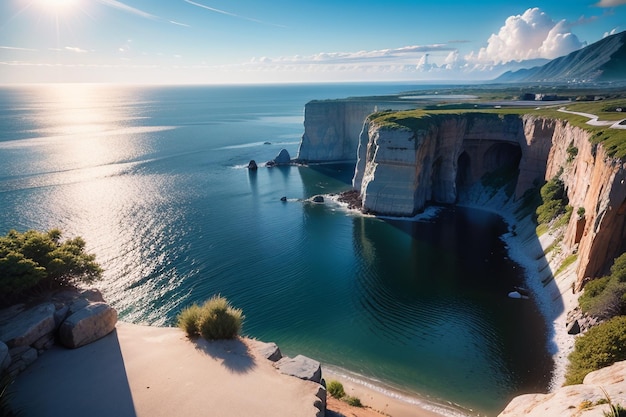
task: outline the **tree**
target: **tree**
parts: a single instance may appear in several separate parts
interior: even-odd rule
[[[38,288],[52,288],[62,286],[72,286],[79,282],[91,283],[101,277],[103,270],[95,260],[95,255],[86,253],[84,240],[79,237],[63,240],[61,230],[53,229],[46,232],[31,230],[22,233],[12,230],[0,238],[0,298],[5,301],[9,301],[18,297],[31,290]]]

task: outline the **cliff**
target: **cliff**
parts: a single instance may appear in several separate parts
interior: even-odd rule
[[[584,278],[601,275],[608,262],[620,254],[626,231],[625,224],[626,202],[625,167],[622,161],[609,157],[602,145],[592,145],[590,133],[565,121],[528,115],[512,115],[468,113],[424,115],[419,122],[398,116],[399,122],[390,123],[388,118],[378,118],[374,115],[366,120],[360,136],[353,187],[361,192],[363,211],[387,215],[410,216],[422,210],[429,203],[453,204],[463,199],[462,191],[490,176],[506,176],[519,171],[515,185],[514,198],[519,199],[531,188],[558,175],[564,183],[568,199],[574,213],[585,213],[581,215],[572,215],[566,228],[562,244],[565,253],[577,252],[580,260],[577,273],[579,289]]]
[[[386,101],[382,99],[362,100],[341,100],[311,101],[305,105],[304,131],[296,159],[301,162],[346,161],[354,161],[356,157],[356,151],[363,121],[368,115],[380,109],[406,109],[412,105],[408,103]]]
[[[305,110],[305,130],[297,159],[312,161],[356,160],[353,187],[360,192],[363,211],[381,215],[412,216],[430,203],[451,204],[462,202],[467,190],[483,181],[500,177],[513,178],[513,199],[520,201],[526,191],[558,175],[564,183],[568,199],[574,213],[567,224],[561,243],[562,253],[578,253],[577,288],[582,288],[584,278],[602,275],[612,260],[622,252],[622,243],[626,235],[626,172],[624,162],[609,156],[602,145],[593,144],[590,132],[561,119],[526,114],[468,113],[457,114],[402,112],[368,113],[381,106],[373,101],[341,100],[308,103]],[[398,103],[397,107],[407,107],[407,103]]]

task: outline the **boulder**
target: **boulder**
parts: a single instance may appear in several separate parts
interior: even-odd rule
[[[312,202],[317,203],[323,203],[324,201],[324,197],[321,195],[317,195],[311,198],[311,200]]]
[[[93,342],[105,336],[114,330],[117,319],[117,311],[105,303],[97,302],[88,305],[82,309],[70,315],[61,325],[59,331],[59,341],[65,346],[71,348],[76,348]]]
[[[258,169],[257,162],[256,164],[255,160],[250,160],[249,164],[247,166],[248,169],[251,170],[256,170]]]
[[[47,334],[52,332],[56,329],[54,314],[56,309],[54,304],[50,303],[43,303],[22,312],[8,321],[4,321],[0,327],[0,341],[3,341],[10,348],[18,346],[28,346]]]
[[[257,350],[260,355],[265,358],[273,362],[276,362],[282,358],[282,354],[278,346],[274,343],[270,342],[271,343],[259,343]]]
[[[35,362],[38,357],[38,353],[37,350],[28,346],[19,346],[13,348],[9,350],[9,354],[11,359],[10,365],[6,369],[7,373],[13,377],[14,377],[18,374],[24,370],[31,364]]]
[[[567,327],[567,333],[571,335],[575,335],[580,333],[581,329],[578,320],[574,320],[574,321],[568,324]]]
[[[319,362],[302,355],[299,355],[294,358],[284,357],[274,364],[281,373],[299,378],[304,380],[308,380],[320,383],[322,378],[321,366]]]

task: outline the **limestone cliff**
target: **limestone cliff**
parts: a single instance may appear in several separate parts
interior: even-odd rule
[[[342,161],[354,161],[356,157],[356,151],[360,132],[365,118],[370,114],[380,109],[405,109],[411,105],[397,102],[386,102],[382,100],[347,100],[310,101],[305,107],[304,131],[296,159],[303,162]]]

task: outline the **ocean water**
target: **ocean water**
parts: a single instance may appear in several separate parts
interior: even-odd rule
[[[220,293],[245,312],[244,334],[278,344],[286,355],[304,354],[376,384],[438,403],[453,404],[468,415],[496,415],[514,395],[548,388],[552,363],[546,347],[545,324],[532,300],[512,300],[506,296],[513,286],[523,284],[522,270],[509,260],[499,236],[507,230],[500,218],[490,213],[460,208],[442,208],[436,217],[420,221],[384,220],[350,213],[335,204],[314,204],[302,201],[311,196],[349,189],[353,165],[337,164],[307,167],[260,167],[256,173],[244,169],[251,158],[260,163],[273,158],[284,147],[295,157],[303,128],[303,108],[308,100],[406,92],[419,86],[382,84],[150,87],[72,85],[8,87],[0,88],[0,231],[61,228],[67,236],[82,235],[107,272],[97,285],[126,321],[156,325],[172,325],[179,309]]]

